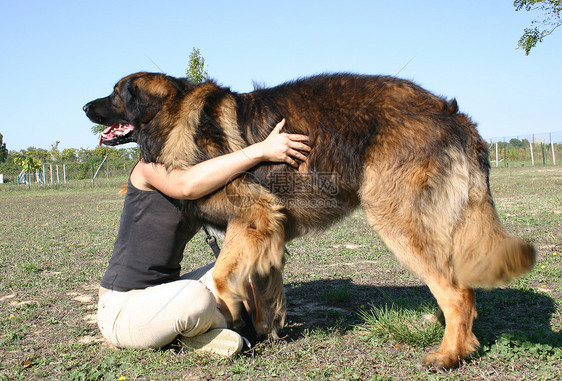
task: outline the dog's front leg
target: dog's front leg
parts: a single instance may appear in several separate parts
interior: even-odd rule
[[[241,301],[248,300],[248,284],[251,278],[254,299],[256,320],[255,325],[258,336],[265,337],[282,324],[284,320],[285,308],[282,277],[282,269],[284,261],[283,254],[284,243],[283,238],[283,232],[276,229],[259,229],[238,218],[234,218],[229,222],[222,251],[217,260],[213,274],[214,280],[222,310],[229,324],[236,330],[240,330],[245,326],[241,316]]]
[[[233,219],[229,223],[226,233],[223,247],[214,267],[213,274],[213,278],[221,305],[221,311],[225,317],[230,327],[238,331],[242,330],[244,322],[241,318],[241,302],[248,299],[247,286],[249,282],[249,273],[250,265],[249,258],[250,254],[247,249],[251,247],[246,232],[246,224],[237,219]]]
[[[255,319],[254,323],[256,331],[259,337],[264,338],[271,332],[273,338],[278,339],[276,330],[284,325],[286,310],[286,299],[283,287],[283,282],[282,271],[277,269],[272,268],[269,274],[264,275],[254,272],[251,277],[253,297],[255,309],[254,313]]]

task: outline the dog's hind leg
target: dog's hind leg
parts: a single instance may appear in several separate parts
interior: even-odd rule
[[[435,297],[443,313],[445,320],[445,333],[441,344],[439,348],[436,352],[429,353],[422,358],[422,365],[440,368],[450,368],[471,354],[479,347],[479,343],[472,331],[473,321],[477,316],[474,292],[472,288],[464,287],[453,284],[444,277],[435,277],[430,279],[426,279],[428,286]]]
[[[445,253],[444,249],[427,237],[422,237],[403,228],[406,224],[401,220],[386,216],[384,223],[380,223],[380,220],[373,222],[372,213],[366,212],[381,238],[398,259],[427,284],[436,299],[445,319],[446,327],[442,343],[438,350],[425,356],[422,361],[422,365],[440,368],[450,368],[475,351],[479,344],[475,336],[472,332],[473,321],[476,316],[474,292],[471,288],[457,285],[446,271],[442,269],[443,264],[436,263],[441,255],[435,253]]]
[[[396,166],[383,158],[374,159],[366,169],[361,190],[362,202],[370,222],[387,246],[402,263],[421,278],[428,285],[444,315],[446,326],[444,337],[440,347],[436,352],[426,355],[422,361],[423,365],[441,368],[450,368],[475,351],[479,344],[472,331],[473,321],[476,316],[474,293],[471,287],[456,282],[453,258],[455,229],[464,216],[468,201],[469,173],[466,161],[459,153],[450,152],[440,158],[446,165],[436,165],[431,157],[424,159],[421,153]]]

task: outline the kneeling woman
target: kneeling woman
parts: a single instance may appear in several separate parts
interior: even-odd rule
[[[242,338],[235,332],[226,329],[226,320],[217,307],[216,293],[212,278],[213,264],[180,276],[180,266],[185,246],[199,228],[180,213],[178,199],[194,200],[207,195],[225,185],[228,181],[263,161],[284,162],[297,167],[297,161],[304,161],[310,149],[307,136],[282,133],[284,119],[273,130],[267,139],[238,151],[211,159],[184,170],[167,170],[161,165],[139,161],[131,172],[118,233],[113,252],[99,290],[98,325],[105,339],[117,347],[140,348],[157,348],[169,344],[179,335],[184,345],[230,356],[239,352],[242,347]]]

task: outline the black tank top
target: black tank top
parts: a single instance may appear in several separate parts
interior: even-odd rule
[[[107,269],[101,282],[101,286],[108,289],[119,291],[127,291],[133,289],[141,289],[179,279],[181,262],[186,244],[199,229],[199,225],[184,217],[180,209],[180,201],[170,198],[158,191],[143,191],[134,187],[129,179],[118,235],[114,245],[114,250]]]

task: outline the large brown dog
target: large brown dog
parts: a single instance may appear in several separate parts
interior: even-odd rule
[[[143,161],[164,163],[168,168],[187,168],[208,158],[243,148],[266,137],[275,123],[286,117],[286,132],[308,134],[312,148],[307,160],[296,169],[284,164],[264,163],[232,181],[223,189],[198,201],[186,203],[186,212],[206,223],[226,230],[224,248],[216,264],[214,278],[219,295],[235,326],[239,319],[238,302],[245,297],[248,278],[253,280],[257,305],[256,328],[260,334],[267,334],[283,324],[285,311],[282,275],[285,241],[306,233],[325,228],[360,205],[365,209],[369,222],[399,260],[425,281],[436,298],[446,320],[445,334],[440,349],[423,357],[423,364],[439,367],[450,367],[473,352],[479,344],[471,329],[476,313],[473,286],[489,287],[504,283],[530,270],[535,262],[535,252],[532,246],[508,235],[501,226],[493,204],[488,181],[488,150],[469,117],[459,112],[456,101],[446,101],[408,81],[386,76],[321,75],[243,94],[237,94],[210,81],[199,85],[161,74],[136,73],[119,80],[110,96],[89,103],[83,108],[93,122],[109,126],[102,135],[102,142],[109,145],[137,141]]]

